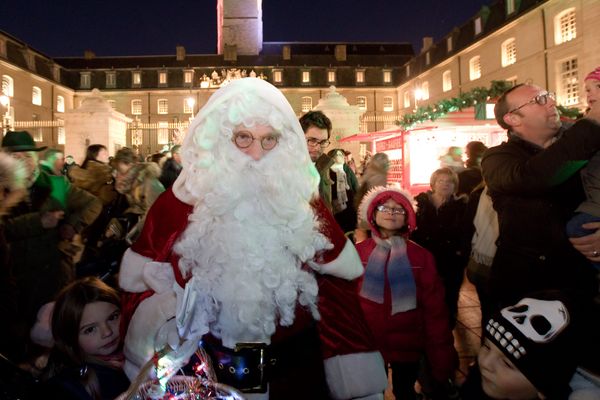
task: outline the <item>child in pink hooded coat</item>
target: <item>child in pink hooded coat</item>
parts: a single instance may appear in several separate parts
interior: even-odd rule
[[[372,237],[355,245],[366,271],[359,284],[361,305],[368,323],[374,335],[379,349],[392,370],[393,393],[397,399],[415,398],[414,384],[417,379],[420,358],[425,355],[435,381],[442,385],[453,379],[458,359],[448,321],[448,311],[444,301],[444,288],[436,270],[434,258],[430,252],[408,239],[408,235],[416,227],[416,218],[412,196],[400,188],[378,186],[370,190],[359,205],[359,218],[368,224],[372,232]]]

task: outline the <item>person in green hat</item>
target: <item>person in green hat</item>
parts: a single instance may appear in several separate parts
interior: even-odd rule
[[[3,219],[4,231],[10,250],[8,266],[16,281],[19,292],[17,300],[19,319],[9,322],[18,333],[12,356],[20,358],[27,354],[29,331],[35,320],[39,308],[46,303],[51,301],[61,288],[75,277],[74,266],[62,261],[63,257],[58,247],[61,242],[69,242],[87,226],[96,219],[102,208],[101,202],[93,195],[69,184],[65,177],[56,176],[52,177],[40,169],[38,162],[38,154],[47,147],[37,147],[31,135],[26,131],[8,131],[2,141],[2,150],[21,163],[26,170],[25,179],[27,194]]]

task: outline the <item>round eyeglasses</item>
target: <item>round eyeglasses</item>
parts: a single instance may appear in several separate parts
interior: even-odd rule
[[[380,205],[376,207],[377,211],[386,213],[392,215],[406,215],[406,211],[402,208],[394,208],[388,207],[384,205]]]
[[[549,99],[555,100],[555,94],[552,92],[545,92],[538,95],[537,95],[529,101],[513,109],[508,112],[509,114],[517,111],[526,106],[531,104],[546,105]]]
[[[328,139],[323,140],[319,140],[315,138],[310,137],[306,139],[308,145],[313,147],[318,146],[325,148],[328,146],[329,146],[330,142]]]
[[[251,133],[244,131],[234,133],[232,140],[238,148],[244,149],[250,147],[254,141],[259,139],[253,137]],[[260,141],[262,149],[267,150],[271,150],[277,145],[280,136],[276,134],[270,134],[260,138]]]

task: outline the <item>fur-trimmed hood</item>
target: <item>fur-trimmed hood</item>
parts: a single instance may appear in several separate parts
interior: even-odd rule
[[[406,222],[408,225],[408,231],[411,232],[416,228],[416,215],[415,202],[411,194],[407,191],[398,186],[392,185],[387,186],[377,186],[371,189],[363,198],[359,206],[358,215],[359,221],[365,221],[369,226],[373,233],[379,237],[380,233],[375,223],[374,215],[377,206],[384,203],[391,198],[402,206],[406,212]]]

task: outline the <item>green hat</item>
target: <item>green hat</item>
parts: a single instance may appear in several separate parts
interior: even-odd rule
[[[45,150],[48,146],[37,147],[31,135],[26,131],[8,131],[2,141],[2,147],[5,151],[10,152],[20,152],[33,151],[37,152]]]

